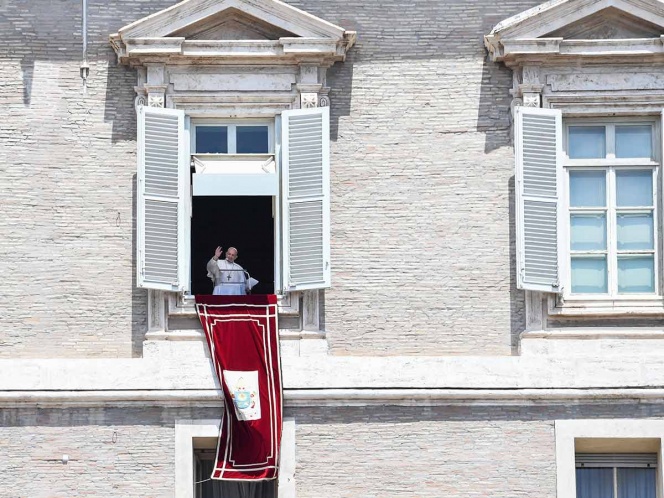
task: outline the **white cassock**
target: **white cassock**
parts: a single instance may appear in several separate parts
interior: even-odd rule
[[[219,259],[217,262],[218,267],[220,271],[220,277],[215,286],[213,291],[213,295],[246,295],[247,287],[246,277],[243,268],[239,265],[235,263],[231,263],[224,259],[224,260]]]

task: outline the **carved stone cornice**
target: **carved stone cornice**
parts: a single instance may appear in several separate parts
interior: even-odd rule
[[[347,52],[355,42],[356,34],[311,15],[282,2],[271,0],[185,0],[177,4],[126,26],[110,36],[110,42],[122,64],[141,65],[149,62],[184,63],[191,61],[206,64],[250,63],[295,64],[303,62],[313,63],[321,66],[344,60]],[[206,40],[187,38],[186,33],[191,27],[223,15],[226,10],[231,16],[238,12],[290,35],[268,40],[244,39],[212,39]]]
[[[604,62],[620,60],[627,61],[636,57],[645,61],[664,63],[664,14],[664,5],[661,0],[556,0],[550,1],[516,15],[499,23],[484,37],[485,45],[493,62],[503,62],[510,67],[523,67],[530,63],[563,64],[582,61]],[[630,34],[621,36],[619,30],[611,28],[622,22],[629,27]]]

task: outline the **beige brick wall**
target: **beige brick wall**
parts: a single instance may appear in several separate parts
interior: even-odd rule
[[[120,407],[114,408],[32,409],[0,409],[0,498],[54,498],[78,496],[95,497],[173,497],[175,485],[174,467],[175,463],[174,420],[198,418],[209,419],[221,417],[219,409],[199,408],[143,408]],[[69,455],[69,463],[62,464],[62,454]]]
[[[342,497],[390,497],[403,496],[459,498],[479,497],[506,498],[555,498],[555,446],[553,422],[549,420],[527,419],[503,420],[499,408],[492,411],[439,408],[404,408],[369,407],[341,412],[331,411],[339,417],[300,417],[296,427],[297,470],[295,476],[299,498]]]
[[[284,415],[296,421],[296,485],[298,498],[375,497],[412,496],[439,498],[491,497],[496,498],[555,498],[556,478],[554,420],[562,419],[625,418],[642,419],[664,417],[664,407],[660,404],[595,404],[590,405],[490,406],[392,406],[287,408]],[[0,409],[0,496],[33,498],[81,496],[108,497],[172,497],[174,493],[174,424],[177,419],[213,419],[221,416],[217,408],[117,408],[28,409]],[[71,461],[64,466],[60,458],[67,453]]]
[[[481,38],[498,21],[538,3],[534,0],[509,2],[498,7],[490,1],[426,1],[407,8],[399,2],[293,2],[296,6],[358,32],[358,40],[346,63],[334,65],[328,77],[332,92],[332,236],[333,288],[326,293],[326,322],[333,354],[509,354],[523,325],[523,295],[514,289],[511,211],[512,185],[509,103],[510,71],[487,61]],[[0,357],[139,357],[146,324],[146,292],[134,288],[135,116],[133,105],[135,71],[116,65],[107,37],[120,27],[174,3],[170,1],[91,3],[89,9],[90,94],[83,98],[78,69],[81,45],[78,12],[65,1],[18,0],[1,4],[0,30],[6,49],[0,56],[0,104],[5,112],[0,124],[0,271],[4,289],[0,296]]]

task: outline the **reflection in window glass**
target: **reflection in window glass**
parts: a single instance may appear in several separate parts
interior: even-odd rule
[[[653,219],[653,213],[619,213],[617,216],[617,248],[620,251],[637,250],[650,250],[654,249]]]
[[[607,278],[607,265],[605,256],[594,257],[571,257],[572,293],[605,293],[608,291]]]
[[[655,291],[654,278],[654,260],[652,255],[647,256],[632,256],[618,257],[618,293],[651,293]]]
[[[207,153],[228,153],[228,130],[226,126],[196,126],[196,149],[196,153],[202,154]]]
[[[268,132],[268,126],[238,126],[236,134],[237,153],[269,153]]]
[[[653,201],[652,176],[652,170],[618,170],[616,173],[616,198],[617,206],[621,207],[630,206],[651,206]]]
[[[568,153],[570,159],[578,159],[601,158],[606,157],[606,149],[605,126],[570,126],[568,129]]]
[[[605,171],[571,171],[569,176],[570,180],[570,207],[602,207],[606,206],[606,188]]]
[[[589,250],[606,250],[606,216],[603,214],[571,214],[571,249],[580,251]]]
[[[631,126],[615,126],[615,154],[617,158],[648,158],[652,157],[652,129],[650,125],[639,125]]]

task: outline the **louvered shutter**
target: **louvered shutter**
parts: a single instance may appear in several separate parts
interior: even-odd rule
[[[559,255],[561,255],[560,241],[562,228],[560,202],[562,191],[562,116],[559,110],[517,107],[515,125],[516,196],[517,270],[517,287],[523,289],[556,293],[561,292]]]
[[[281,141],[283,248],[283,274],[285,290],[299,290],[325,288],[330,286],[330,204],[329,155],[329,107],[283,111],[281,119]]]
[[[188,289],[188,242],[190,221],[188,212],[189,174],[188,154],[183,111],[179,110],[146,107],[142,106],[138,111],[137,247],[137,287],[163,290],[182,291]]]

